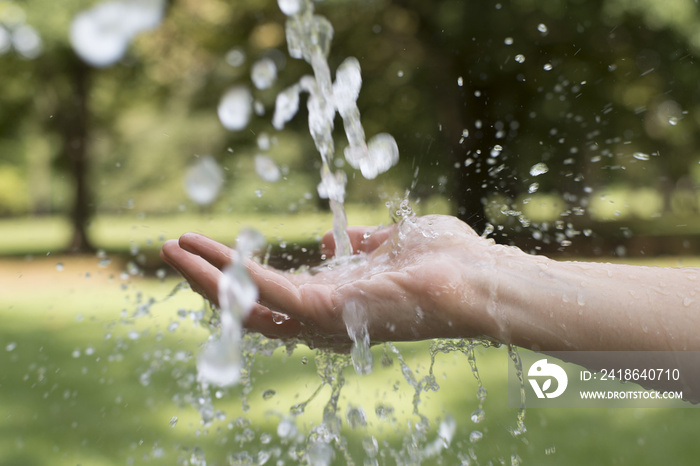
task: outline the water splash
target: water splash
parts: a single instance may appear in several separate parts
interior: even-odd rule
[[[248,124],[252,114],[253,102],[253,97],[248,88],[244,86],[235,86],[228,90],[222,97],[219,103],[217,111],[220,121],[225,128],[232,131],[236,131],[244,129]]]
[[[242,341],[242,322],[247,316],[258,299],[258,289],[246,269],[245,261],[250,259],[253,252],[264,244],[264,237],[253,230],[245,230],[238,236],[236,253],[237,259],[223,269],[218,283],[219,317],[219,333],[211,337],[197,361],[198,378],[201,382],[223,387],[233,385],[239,382],[243,365],[241,339]]]
[[[509,345],[508,348],[508,353],[510,358],[514,365],[516,376],[520,385],[520,405],[518,409],[515,429],[514,427],[510,429],[513,436],[518,437],[522,436],[527,430],[524,422],[526,413],[525,403],[526,399],[525,382],[521,359],[515,346]]]
[[[210,154],[199,158],[197,162],[190,167],[185,175],[184,182],[185,189],[189,197],[196,203],[200,205],[207,205],[212,203],[216,198],[224,182],[223,172],[214,158]]]
[[[159,25],[162,20],[165,4],[164,0],[123,0],[102,2],[91,9],[80,12],[73,19],[70,29],[70,42],[76,53],[85,61],[94,67],[105,67],[114,64],[123,57],[132,39],[140,33],[154,28]]]
[[[549,168],[544,162],[540,162],[535,164],[530,168],[529,172],[531,176],[539,176],[548,172]]]
[[[280,170],[276,163],[269,157],[264,155],[259,154],[254,157],[255,170],[260,178],[267,182],[273,183],[279,181],[282,175]]]
[[[367,309],[365,305],[355,300],[352,300],[345,303],[343,310],[342,316],[346,326],[348,334],[353,343],[351,351],[352,362],[356,372],[361,375],[372,373],[373,357],[370,347],[370,338],[367,326]]]
[[[318,192],[321,197],[329,200],[334,220],[333,231],[337,256],[350,255],[352,251],[347,233],[347,220],[344,209],[346,177],[345,172],[332,170],[335,153],[333,134],[335,112],[341,115],[349,145],[345,152],[346,159],[351,166],[360,170],[364,177],[373,178],[387,170],[398,161],[398,148],[393,138],[387,134],[376,135],[367,145],[356,102],[362,85],[360,66],[358,60],[350,56],[337,69],[334,83],[327,60],[334,32],[332,25],[325,17],[314,14],[313,5],[309,0],[291,1],[279,0],[280,9],[288,16],[285,29],[289,53],[292,58],[303,59],[312,66],[313,76],[303,76],[299,82],[279,94],[276,100],[273,124],[279,130],[298,112],[299,93],[304,92],[310,94],[307,101],[309,130],[322,160],[321,177]]]
[[[277,78],[277,67],[274,61],[269,58],[263,58],[255,63],[252,67],[251,72],[251,79],[256,88],[262,90],[270,88],[275,82]]]

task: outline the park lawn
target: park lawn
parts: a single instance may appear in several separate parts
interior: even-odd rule
[[[298,214],[229,213],[231,214],[186,212],[175,215],[113,214],[96,215],[87,229],[96,248],[110,252],[121,252],[144,251],[153,254],[166,239],[177,238],[184,233],[193,231],[204,234],[232,246],[240,230],[244,228],[253,228],[264,234],[270,243],[309,244],[316,243],[332,226],[332,215],[328,212],[307,212]],[[0,256],[29,254],[40,255],[60,253],[68,245],[71,231],[67,218],[63,216],[44,216],[40,217],[24,217],[0,219],[0,237],[4,238],[0,245]],[[392,223],[386,207],[372,208],[360,205],[348,205],[347,211],[349,225],[379,225]]]
[[[175,277],[156,278],[114,256],[109,263],[100,257],[64,257],[38,248],[34,254],[0,261],[0,465],[60,465],[185,464],[205,455],[208,464],[229,464],[231,460],[271,452],[291,464],[289,441],[278,436],[277,424],[290,417],[290,407],[309,398],[320,385],[313,352],[301,345],[289,356],[281,347],[270,356],[257,355],[251,370],[252,389],[238,387],[212,392],[214,420],[205,426],[196,407],[201,399],[196,381],[195,358],[209,333],[192,320],[192,312],[204,309],[203,300],[187,289],[170,294],[180,281]],[[458,423],[452,446],[425,463],[454,464],[470,451],[480,464],[519,457],[526,464],[694,464],[700,452],[695,433],[700,414],[697,409],[527,410],[527,434],[515,439],[509,432],[516,424],[516,410],[508,407],[507,394],[509,358],[504,348],[477,349],[477,365],[489,395],[484,406],[487,418],[477,425],[469,419],[477,405],[477,385],[463,353],[437,354],[434,372],[440,390],[421,392],[418,411],[432,422],[427,442],[435,441],[438,423],[450,414]],[[375,370],[370,376],[358,377],[350,366],[342,371],[345,381],[338,403],[349,454],[360,465],[363,461],[362,441],[373,436],[386,455],[381,462],[394,464],[388,449],[399,449],[406,438],[407,427],[420,420],[413,412],[414,388],[406,381],[397,357],[382,345],[375,347]],[[171,227],[136,226],[128,221],[114,223],[115,250],[133,244],[156,250],[162,240],[193,228],[208,233],[216,229],[199,219],[172,220]],[[397,345],[413,376],[419,381],[430,369],[429,342]],[[303,414],[294,419],[297,427],[304,434],[320,423],[332,390],[324,386]],[[361,406],[366,414],[367,427],[351,429],[345,417],[349,406]],[[655,259],[653,265],[697,264],[694,258]],[[42,238],[35,224],[28,224],[17,237]],[[325,229],[306,221],[298,228],[307,233]],[[477,429],[484,437],[473,445],[468,438]],[[212,236],[228,234],[225,226],[218,229]],[[378,410],[394,410],[382,418]],[[336,464],[346,461],[337,453]],[[393,362],[386,367],[380,362],[387,359]],[[250,408],[241,408],[244,397]]]

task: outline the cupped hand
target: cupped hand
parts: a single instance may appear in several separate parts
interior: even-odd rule
[[[489,287],[486,275],[492,264],[488,250],[493,243],[480,237],[467,225],[454,217],[446,216],[408,217],[398,224],[383,228],[352,227],[348,231],[355,256],[331,259],[311,271],[296,273],[285,272],[264,266],[252,260],[247,261],[247,269],[259,289],[259,300],[244,324],[249,329],[271,337],[284,338],[299,337],[316,346],[348,342],[349,338],[342,313],[348,303],[363,308],[367,321],[367,329],[372,341],[401,341],[445,337],[487,337],[495,327],[486,305]],[[187,233],[178,240],[166,241],[161,252],[162,258],[182,274],[195,290],[216,304],[218,283],[222,268],[235,259],[236,254],[228,247],[199,234]],[[327,256],[331,257],[335,249],[332,234],[327,234],[321,242]],[[273,318],[274,313],[282,313],[290,319]]]

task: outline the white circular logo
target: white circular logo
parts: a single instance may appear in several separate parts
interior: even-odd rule
[[[566,389],[568,382],[568,378],[566,373],[559,365],[552,363],[548,363],[546,359],[541,359],[532,364],[528,372],[529,381],[538,398],[555,398],[561,395]],[[550,392],[549,390],[552,388],[552,378],[557,381],[556,389]],[[537,378],[543,378],[542,385],[539,384]]]

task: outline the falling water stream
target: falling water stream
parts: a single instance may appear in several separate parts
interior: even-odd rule
[[[328,199],[333,217],[333,235],[335,242],[335,256],[320,268],[351,266],[348,262],[353,253],[347,230],[347,221],[344,206],[347,179],[344,170],[333,170],[336,153],[333,134],[335,113],[341,116],[348,144],[343,153],[346,162],[369,180],[391,168],[398,160],[398,148],[393,136],[379,133],[367,141],[357,105],[362,83],[360,65],[357,59],[351,57],[344,60],[336,70],[334,80],[327,60],[333,36],[333,27],[325,17],[315,14],[311,0],[279,0],[279,7],[286,16],[286,36],[290,57],[307,61],[313,72],[278,94],[271,123],[280,131],[298,112],[301,93],[307,93],[308,127],[321,159],[319,196]],[[337,460],[350,464],[354,462],[341,431],[343,422],[338,403],[345,383],[344,369],[351,364],[360,377],[372,373],[374,361],[367,324],[368,303],[358,300],[350,300],[343,305],[342,315],[352,346],[349,356],[317,349],[314,359],[320,384],[308,398],[290,407],[289,414],[281,419],[277,429],[278,435],[296,445],[295,455],[312,465],[325,465]],[[243,385],[243,408],[247,406],[247,395],[252,389],[251,373],[256,355],[270,353],[285,344],[289,354],[294,351],[294,342],[283,343],[252,336],[244,336],[241,323],[257,299],[257,291],[240,260],[225,269],[219,284],[220,308],[212,322],[212,336],[199,356],[197,366],[202,393],[195,403],[206,423],[213,417],[211,390],[218,386]],[[481,343],[464,340],[436,340],[430,349],[430,368],[427,375],[419,376],[395,345],[386,344],[383,362],[397,360],[404,379],[413,389],[412,413],[414,417],[400,448],[391,450],[391,455],[398,464],[415,464],[439,455],[442,450],[449,447],[455,434],[457,420],[449,413],[435,427],[421,409],[421,397],[426,392],[440,390],[433,369],[436,355],[454,352],[464,353],[476,381],[478,406],[470,415],[471,422],[477,427],[485,417],[484,404],[487,397],[476,363],[475,348]],[[249,90],[239,86],[228,91],[219,106],[219,116],[225,126],[238,129],[246,124],[251,112]],[[303,414],[322,392],[324,387],[331,388],[320,422],[311,427],[307,436],[299,435],[294,419]],[[257,89],[268,88],[278,75],[273,63],[260,61],[253,66],[252,81]],[[245,260],[262,245],[262,237],[246,230],[237,240],[236,256]],[[363,405],[350,405],[345,418],[351,429],[365,428],[367,423]],[[378,464],[380,446],[370,434],[362,443],[366,456],[363,464]],[[474,428],[469,435],[469,447],[463,456],[466,463],[478,459],[474,446],[484,435],[483,431]],[[405,199],[396,213],[397,221],[405,221],[415,214]],[[265,179],[270,171],[265,164],[275,168],[274,162],[256,158],[256,170]],[[517,426],[510,431],[515,437],[524,433],[524,408],[517,415]],[[391,416],[391,405],[377,405],[375,411],[378,417]],[[517,353],[512,348],[510,354],[517,366]],[[438,435],[431,441],[433,427]],[[510,462],[518,463],[517,454]]]

